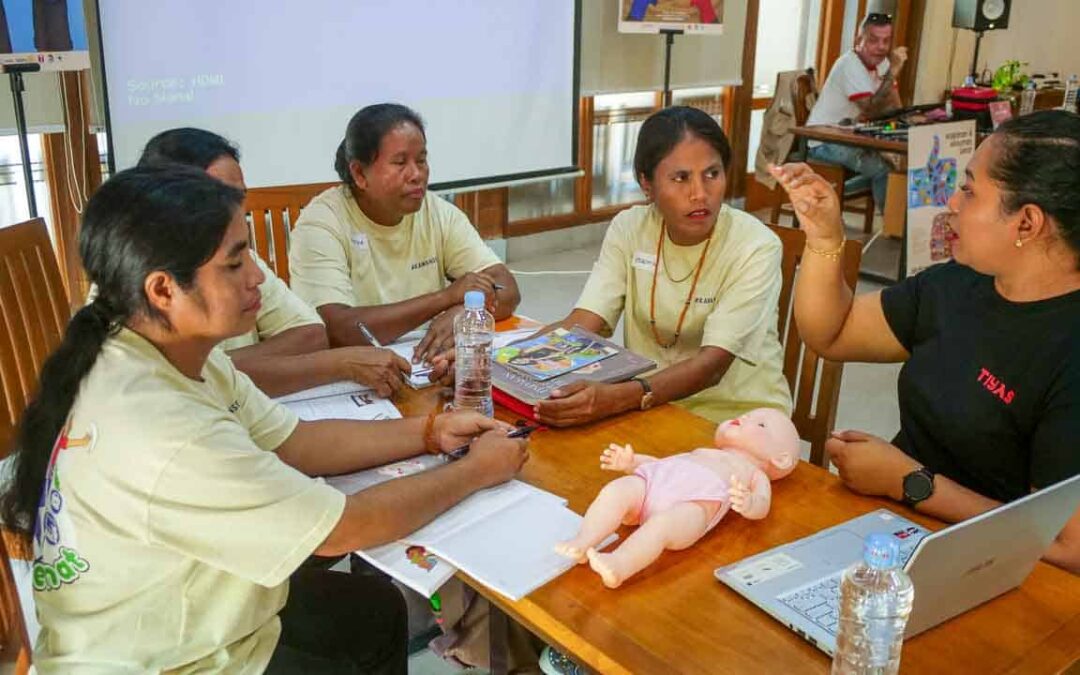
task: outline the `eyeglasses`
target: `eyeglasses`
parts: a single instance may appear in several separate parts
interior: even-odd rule
[[[891,14],[874,12],[866,15],[862,23],[863,27],[872,25],[877,26],[891,25],[893,18]]]

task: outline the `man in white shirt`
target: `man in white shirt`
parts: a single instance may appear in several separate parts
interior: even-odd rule
[[[834,125],[876,117],[885,112],[902,106],[897,88],[897,79],[907,58],[906,48],[901,46],[891,51],[893,32],[892,18],[889,14],[870,13],[863,19],[853,50],[840,56],[835,63],[808,118],[807,125]],[[826,143],[810,143],[809,157],[818,161],[841,165],[869,179],[877,209],[881,211],[884,205],[887,181],[890,165],[876,151],[852,146]]]

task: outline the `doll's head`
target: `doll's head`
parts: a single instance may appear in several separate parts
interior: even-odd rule
[[[770,408],[758,408],[734,419],[721,423],[716,432],[715,439],[716,447],[742,450],[758,463],[771,480],[776,480],[789,474],[797,466],[799,455],[799,436],[793,423],[783,412]]]

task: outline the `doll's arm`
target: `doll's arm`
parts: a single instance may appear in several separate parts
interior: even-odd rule
[[[600,459],[601,469],[628,473],[632,473],[640,465],[648,462],[657,461],[655,457],[635,453],[629,444],[624,446],[616,444],[610,444],[609,448],[603,451]]]
[[[748,485],[742,482],[736,476],[732,474],[729,489],[731,509],[749,519],[762,519],[767,516],[771,505],[771,482],[767,475],[759,470],[755,470]]]

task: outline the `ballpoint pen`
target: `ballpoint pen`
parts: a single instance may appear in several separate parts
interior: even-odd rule
[[[383,346],[380,342],[371,332],[362,321],[357,321],[356,325],[370,345],[377,348],[382,348]]]

